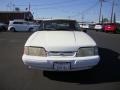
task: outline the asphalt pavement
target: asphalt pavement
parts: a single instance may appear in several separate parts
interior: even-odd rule
[[[99,65],[90,70],[79,71],[75,72],[49,72],[37,70],[31,70],[26,68],[23,63],[21,57],[22,59],[23,49],[24,45],[27,39],[32,33],[28,32],[0,32],[0,90],[120,90],[120,34],[116,34],[100,32],[92,31],[92,30],[87,32],[97,43],[99,47],[99,52],[101,59],[101,61]]]

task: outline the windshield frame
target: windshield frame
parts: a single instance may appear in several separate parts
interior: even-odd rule
[[[46,20],[41,22],[41,29],[42,31],[82,31],[80,30],[80,27],[78,23],[76,20]],[[48,28],[48,29],[46,27],[47,24],[50,25],[50,24],[55,24],[56,26],[55,28]],[[63,28],[66,23],[66,25],[69,25],[68,28],[66,28],[67,26],[65,26],[65,28]],[[63,27],[62,26],[61,27],[58,26],[63,25]],[[59,29],[59,28],[61,28]],[[59,27],[59,28],[58,27]],[[66,29],[65,28],[66,28]]]

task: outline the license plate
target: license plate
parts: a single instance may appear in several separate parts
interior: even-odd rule
[[[68,63],[62,62],[63,63],[59,62],[56,62],[58,63],[54,63],[54,69],[59,71],[70,70],[70,63],[66,62]]]

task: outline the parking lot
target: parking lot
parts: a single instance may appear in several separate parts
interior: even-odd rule
[[[96,67],[91,70],[80,71],[76,72],[48,72],[37,70],[30,70],[25,67],[22,61],[23,47],[27,39],[33,32],[0,32],[0,90],[67,90],[65,89],[74,90],[120,90],[120,34],[117,34],[100,32],[92,31],[93,30],[86,32],[95,40],[99,47],[99,53],[101,57],[101,63]]]

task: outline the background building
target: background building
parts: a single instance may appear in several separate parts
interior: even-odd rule
[[[8,24],[10,20],[19,19],[29,20],[33,20],[33,16],[31,12],[29,11],[0,11],[0,22]]]

